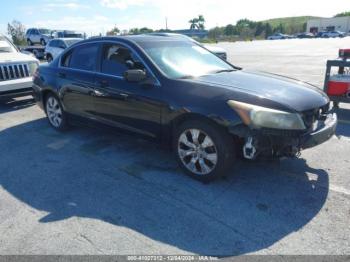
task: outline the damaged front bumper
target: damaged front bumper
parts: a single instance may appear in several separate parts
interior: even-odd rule
[[[337,121],[337,116],[334,112],[333,114],[328,114],[327,117],[324,122],[320,123],[320,126],[314,131],[310,133],[303,135],[300,139],[300,147],[301,149],[305,149],[313,147],[323,143],[328,140],[335,134],[338,120]]]
[[[338,120],[336,113],[323,115],[323,119],[315,122],[313,128],[307,132],[303,131],[275,130],[277,129],[252,129],[245,125],[237,126],[229,128],[230,133],[243,139],[243,156],[248,159],[254,159],[258,156],[281,157],[292,157],[297,155],[301,150],[313,147],[323,143],[330,139],[335,134]]]

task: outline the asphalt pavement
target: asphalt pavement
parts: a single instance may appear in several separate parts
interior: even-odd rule
[[[300,158],[269,161],[237,161],[227,178],[206,185],[188,178],[179,169],[171,153],[149,142],[132,136],[99,129],[76,127],[64,133],[58,133],[50,127],[43,113],[30,97],[0,103],[0,254],[117,254],[121,255],[144,254],[193,254],[225,256],[249,254],[350,254],[350,105],[341,104],[339,112],[340,122],[336,136],[320,146],[303,151]],[[350,47],[350,38],[344,39],[265,41],[219,44],[227,49],[230,61],[250,69],[268,71],[302,79],[318,85],[322,84],[326,58],[336,58],[338,47]]]

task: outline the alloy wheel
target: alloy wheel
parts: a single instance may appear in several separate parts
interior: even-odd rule
[[[191,172],[197,175],[206,175],[212,172],[216,166],[218,159],[218,153],[215,145],[212,139],[204,132],[198,129],[188,129],[183,132],[180,136],[178,142],[178,154],[182,162],[187,169]]]
[[[52,97],[49,97],[46,103],[46,110],[48,118],[50,122],[53,126],[57,128],[60,127],[61,124],[63,119],[62,118],[62,110],[59,103],[57,99],[51,96]]]

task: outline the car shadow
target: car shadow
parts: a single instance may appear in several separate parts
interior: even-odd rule
[[[36,103],[33,97],[32,96],[28,96],[23,98],[17,99],[0,99],[0,114],[18,110],[33,106]]]
[[[329,188],[328,175],[326,171],[309,166],[304,159],[292,159],[277,161],[237,162],[230,176],[207,185],[193,180],[182,174],[173,158],[172,154],[157,147],[149,142],[130,136],[86,128],[75,128],[65,133],[58,133],[50,128],[44,118],[9,128],[0,132],[0,186],[30,207],[49,213],[40,218],[40,223],[50,223],[67,219],[74,216],[99,220],[115,226],[121,226],[143,235],[155,241],[166,244],[187,252],[220,256],[227,256],[244,254],[267,248],[292,233],[301,229],[316,216],[325,203]]]

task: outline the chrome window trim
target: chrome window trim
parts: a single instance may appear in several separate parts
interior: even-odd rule
[[[61,66],[61,62],[62,58],[65,54],[78,47],[79,46],[81,46],[89,44],[103,44],[101,45],[108,43],[114,44],[118,44],[126,47],[142,62],[146,69],[152,76],[156,81],[155,87],[156,86],[160,88],[161,84],[159,80],[144,60],[131,46],[127,44],[117,40],[98,40],[100,41],[95,41],[80,43],[78,43],[73,46],[69,48],[63,53],[60,56],[58,63],[58,68],[62,68],[66,69],[79,71],[83,72],[96,73],[94,74],[104,75],[109,77],[113,77],[119,79],[125,79],[121,76],[118,76],[102,73],[103,72],[85,70],[68,67]]]

